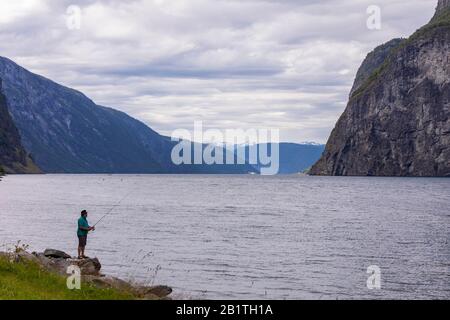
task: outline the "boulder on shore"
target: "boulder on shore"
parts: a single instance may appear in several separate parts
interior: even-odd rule
[[[140,287],[136,288],[137,292],[144,297],[149,296],[156,296],[160,298],[163,298],[169,296],[172,292],[172,288],[165,286],[154,286],[152,287]]]
[[[72,257],[66,253],[62,251],[51,249],[46,249],[44,252],[44,256],[46,257],[55,258],[69,259]]]
[[[82,275],[100,275],[101,265],[100,261],[96,258],[87,258],[85,259],[68,259],[69,266],[70,265],[75,265],[79,267]]]

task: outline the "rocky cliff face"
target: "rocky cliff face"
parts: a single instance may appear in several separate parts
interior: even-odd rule
[[[0,78],[0,173],[4,172],[7,173],[38,173],[39,169],[35,166],[23,147],[22,148],[21,139],[19,133],[13,122],[8,110],[5,97],[1,94],[2,82]]]
[[[450,176],[450,17],[449,0],[439,1],[438,11],[431,22],[408,39],[398,43],[380,65],[374,69],[372,62],[376,53],[368,56],[362,68],[373,71],[363,76],[353,91],[347,107],[332,133],[322,157],[310,172],[314,175],[385,176]],[[382,53],[386,50],[377,50]]]
[[[438,3],[438,5],[436,9],[436,16],[441,14],[443,11],[447,10],[450,6],[450,0],[439,0]]]
[[[381,67],[386,60],[393,51],[395,49],[399,46],[403,39],[394,39],[378,47],[368,55],[361,66],[358,71],[352,88],[350,93],[350,97],[363,86],[368,79],[377,69]]]

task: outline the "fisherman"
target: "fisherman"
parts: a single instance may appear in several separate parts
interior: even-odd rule
[[[78,259],[85,259],[87,258],[84,253],[85,253],[85,249],[87,242],[87,237],[89,232],[95,230],[95,227],[93,227],[89,226],[87,219],[88,213],[85,209],[81,212],[81,216],[78,221],[78,228],[77,233],[79,241],[78,252]]]

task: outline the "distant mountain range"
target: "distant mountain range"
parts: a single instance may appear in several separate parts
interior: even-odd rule
[[[0,78],[3,83],[1,92],[5,96],[12,119],[20,134],[22,143],[27,153],[31,154],[35,162],[43,172],[50,173],[197,173],[236,174],[259,173],[259,167],[248,164],[240,165],[174,165],[171,160],[171,152],[175,142],[159,134],[143,123],[122,112],[106,107],[97,105],[82,93],[60,85],[48,79],[32,73],[6,58],[0,57]],[[289,173],[303,171],[320,157],[320,146],[306,146],[291,144],[281,144],[281,173]],[[27,170],[15,170],[20,173]],[[0,120],[6,123],[7,118]]]
[[[279,173],[284,174],[303,173],[314,165],[321,156],[324,151],[325,147],[324,145],[316,144],[304,144],[284,143],[279,144],[280,150],[280,168]]]
[[[273,148],[278,147],[279,149],[279,174],[290,174],[303,173],[314,165],[321,156],[326,146],[313,143],[296,144],[294,143],[280,143],[278,144],[272,143],[270,144],[262,144],[258,145],[258,149],[262,147],[270,152]],[[249,154],[249,146],[241,146],[236,148],[239,155],[238,150],[244,149],[247,162],[250,163]],[[260,160],[258,164],[253,164],[253,167],[259,171],[266,166],[262,164],[261,164]]]

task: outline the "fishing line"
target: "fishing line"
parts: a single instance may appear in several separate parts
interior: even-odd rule
[[[101,219],[96,222],[93,226],[94,228],[97,225],[108,216],[114,212],[112,211],[116,208],[127,198],[134,192],[134,188],[132,191],[127,194],[116,204],[103,216],[102,215]]]

